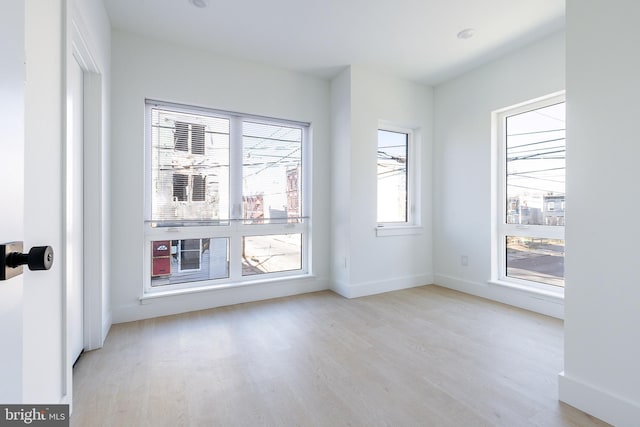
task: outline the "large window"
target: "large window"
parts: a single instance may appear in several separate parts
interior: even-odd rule
[[[497,113],[498,161],[499,168],[498,185],[498,214],[496,254],[497,279],[541,287],[564,287],[564,275],[565,173],[565,104],[563,95],[539,100],[502,111]]]
[[[238,283],[262,277],[278,277],[308,273],[307,246],[309,241],[307,195],[304,176],[308,139],[308,125],[304,124],[157,102],[147,100],[147,217],[145,223],[145,234],[148,245],[149,280],[145,288],[147,292],[163,289]]]

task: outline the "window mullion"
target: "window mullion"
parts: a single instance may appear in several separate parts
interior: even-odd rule
[[[230,123],[230,151],[229,155],[230,171],[230,215],[231,221],[230,232],[230,277],[232,281],[241,280],[242,276],[242,234],[241,230],[242,208],[242,196],[243,188],[242,184],[243,174],[243,141],[242,137],[243,133],[242,120],[240,117],[232,117]]]

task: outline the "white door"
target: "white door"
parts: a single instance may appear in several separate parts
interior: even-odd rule
[[[67,117],[68,137],[66,149],[66,209],[67,257],[66,261],[67,281],[70,349],[69,354],[69,361],[72,366],[76,361],[83,349],[83,238],[83,110],[83,72],[78,63],[73,59],[68,71],[69,75],[69,90],[67,102],[68,113]]]
[[[25,13],[23,0],[3,0],[0,19],[0,183],[0,243],[24,240],[24,83],[25,79],[24,52]],[[21,275],[5,281],[0,281],[0,340],[1,344],[0,357],[0,403],[22,403],[23,358],[23,280]]]

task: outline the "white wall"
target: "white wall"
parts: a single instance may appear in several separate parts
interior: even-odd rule
[[[329,214],[330,150],[329,83],[323,80],[250,62],[219,57],[208,53],[153,40],[114,30],[112,42],[112,158],[111,193],[112,245],[111,260],[113,322],[126,321],[328,288],[329,272]],[[140,305],[143,282],[144,158],[144,122],[145,98],[313,123],[313,160],[312,261],[314,278],[297,281],[282,281],[209,291],[175,297],[147,300],[148,304]]]
[[[640,3],[634,0],[621,0],[614,3],[596,1],[568,0],[567,5],[567,119],[568,126],[567,199],[569,207],[566,230],[565,374],[560,377],[560,399],[618,426],[637,426],[640,419],[640,288],[637,269],[640,234],[635,223],[635,213],[639,209],[638,194],[640,146],[638,142],[638,127],[640,88],[640,58],[637,54],[640,37],[636,19],[640,14]],[[600,194],[615,202],[622,215],[612,215],[611,210],[598,209],[596,202]]]
[[[333,290],[347,297],[355,297],[432,283],[431,182],[432,126],[432,91],[430,87],[406,81],[359,66],[351,66],[332,81],[333,168],[332,225],[335,238],[332,252]],[[411,235],[376,237],[377,195],[377,133],[380,119],[405,127],[416,129],[416,141],[420,147],[418,160],[420,221],[422,228],[418,234]]]
[[[434,188],[434,245],[435,283],[462,291],[504,302],[562,318],[562,300],[538,295],[490,284],[491,275],[492,211],[492,164],[491,115],[493,111],[565,89],[565,34],[561,32],[435,87],[434,152],[433,166]],[[468,266],[461,266],[462,255],[468,256]]]
[[[346,261],[350,254],[350,223],[351,211],[349,207],[351,198],[351,170],[350,165],[352,160],[351,151],[351,69],[347,68],[331,81],[331,163],[330,167],[331,179],[331,213],[332,217],[331,226],[331,256],[332,288],[337,291],[344,284],[349,284],[349,277],[350,265]]]

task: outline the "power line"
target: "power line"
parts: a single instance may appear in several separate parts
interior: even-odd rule
[[[537,134],[563,131],[567,130],[564,128],[560,128],[558,129],[554,129],[537,131],[527,132],[512,134],[507,134],[508,137],[513,136],[521,136]]]
[[[561,184],[565,184],[565,180],[557,180],[541,177],[536,177],[538,176],[520,174],[520,175],[515,176],[511,175],[512,178],[531,179],[535,179],[543,181],[552,182]],[[561,176],[565,176],[563,175],[558,175]]]
[[[564,170],[567,168],[563,167],[559,167],[557,168],[549,168],[545,169],[533,170],[521,172],[513,172],[511,173],[507,172],[507,176],[519,175],[533,173],[539,172],[543,172],[557,170]]]
[[[555,139],[551,139],[533,142],[531,143],[517,145],[509,146],[507,141],[507,145],[506,150],[511,150],[519,148],[528,146],[541,144],[559,141],[564,141],[567,139],[565,138],[553,138]]]
[[[532,154],[523,156],[509,157],[507,159],[508,162],[512,161],[523,160],[539,160],[546,159],[551,160],[551,159],[555,160],[559,160],[566,159],[566,156],[561,156],[543,157],[543,156],[560,153],[565,153],[567,150],[555,150],[557,151],[552,151],[537,153]]]

